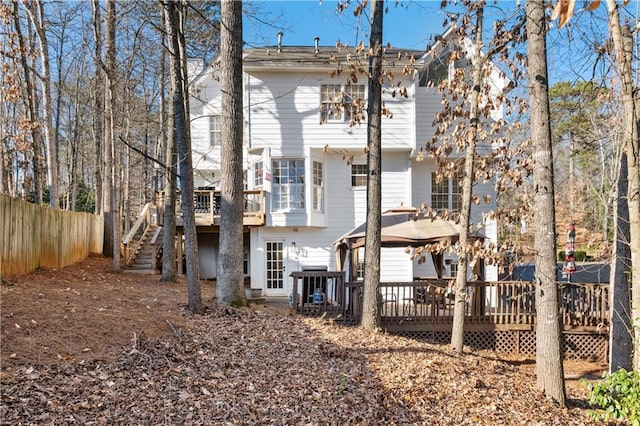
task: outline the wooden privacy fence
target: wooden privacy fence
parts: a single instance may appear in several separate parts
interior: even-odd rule
[[[103,218],[97,215],[57,210],[15,199],[0,193],[0,278],[8,277],[31,272],[40,267],[58,268],[70,265],[87,257],[91,254],[101,254],[103,246]]]

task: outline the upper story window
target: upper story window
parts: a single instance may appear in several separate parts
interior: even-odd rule
[[[254,179],[253,186],[254,188],[258,188],[263,186],[264,174],[263,161],[259,161],[253,164],[253,175]]]
[[[323,162],[313,161],[313,196],[312,198],[313,210],[316,211],[322,212],[324,208],[324,200],[323,193],[324,189],[323,178]]]
[[[351,164],[351,187],[356,188],[366,187],[367,183],[367,168],[366,164]]]
[[[272,191],[272,211],[278,211],[305,210],[305,165],[303,159],[278,159],[272,161],[272,172],[273,176]]]
[[[458,263],[456,262],[451,262],[450,265],[450,277],[454,278],[457,277],[458,265]]]
[[[431,175],[431,207],[435,210],[447,210],[455,212],[460,211],[461,207],[461,196],[460,179],[456,176],[449,178],[441,176],[439,179],[437,173],[433,172]]]
[[[221,145],[221,115],[211,115],[210,118],[210,146],[212,147]]]
[[[348,84],[343,86],[339,84],[321,84],[321,123],[330,122],[348,122],[352,120],[357,109],[362,108],[361,104],[364,100],[365,89],[364,85]]]
[[[453,80],[455,69],[465,68],[469,65],[465,55],[462,51],[450,48],[439,55],[439,56],[432,59],[421,73],[420,77],[419,86],[425,87],[437,87],[443,80]]]

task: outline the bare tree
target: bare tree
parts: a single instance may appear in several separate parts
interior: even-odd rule
[[[101,63],[102,59],[102,27],[99,0],[92,0],[92,15],[94,38],[94,62],[95,72],[93,84],[93,140],[95,148],[95,167],[96,193],[95,214],[103,214],[103,181],[104,177],[103,138],[103,103],[102,88],[104,83]],[[103,253],[109,254],[107,244],[111,238],[104,238]],[[105,237],[107,234],[107,227],[110,222],[105,214],[104,228],[105,226]]]
[[[468,257],[467,248],[468,244],[474,174],[474,165],[478,135],[479,117],[479,101],[485,61],[481,55],[482,43],[484,0],[475,3],[476,10],[475,41],[475,51],[473,57],[473,78],[469,118],[469,129],[465,151],[465,158],[462,191],[462,204],[459,219],[459,235],[458,268],[454,292],[455,296],[451,341],[451,345],[457,353],[463,353],[464,335],[463,331],[467,293],[467,273]]]
[[[536,333],[536,352],[537,386],[549,397],[557,401],[561,406],[565,405],[565,392],[561,345],[561,334],[556,279],[554,183],[553,174],[553,161],[551,141],[548,75],[547,71],[546,28],[545,6],[543,0],[530,0],[526,2],[527,28],[528,39],[527,44],[531,125],[531,136],[534,165],[533,175],[535,188],[534,202],[535,216],[535,266],[537,326]]]
[[[368,173],[367,182],[367,210],[365,256],[364,294],[362,321],[362,328],[370,330],[379,327],[380,317],[379,307],[380,303],[379,284],[380,276],[381,232],[381,186],[382,158],[381,128],[382,120],[382,72],[383,50],[382,41],[384,4],[384,0],[373,0],[371,4],[370,14],[371,18],[369,50],[369,68],[368,91],[367,120],[367,169]]]
[[[103,211],[106,219],[109,218],[110,226],[107,230],[107,221],[105,220],[105,234],[110,242],[112,261],[112,268],[115,272],[120,270],[120,230],[118,192],[118,173],[117,144],[115,134],[116,75],[116,13],[115,0],[106,0],[105,27],[105,60],[101,63],[106,76],[105,95],[104,135],[105,181],[106,185],[103,185]]]
[[[222,148],[220,233],[219,240],[220,254],[216,294],[218,302],[225,304],[246,305],[246,300],[243,289],[243,169],[242,165],[243,155],[242,39],[242,2],[234,0],[222,0],[221,5],[221,50],[220,61],[222,70],[221,74]]]
[[[41,0],[36,0],[29,2],[22,0],[28,15],[37,35],[42,69],[39,75],[43,100],[42,111],[42,116],[44,136],[47,146],[47,178],[49,190],[49,203],[52,208],[59,208],[58,191],[58,172],[57,149],[54,142],[52,115],[51,77],[48,42],[46,31],[46,23],[44,15],[44,7]]]
[[[187,94],[186,89],[187,81],[185,65],[186,59],[181,41],[181,25],[183,5],[172,1],[163,2],[166,32],[169,49],[171,99],[173,110],[173,126],[171,130],[177,148],[184,229],[188,295],[188,308],[193,313],[202,313],[203,309],[199,278],[197,237],[195,219],[193,169],[191,153],[191,143],[188,132],[189,125],[185,100]]]
[[[43,204],[43,197],[41,173],[42,168],[41,166],[42,148],[44,143],[40,124],[40,116],[38,102],[39,98],[33,80],[32,71],[33,67],[28,61],[28,53],[31,49],[24,37],[21,26],[20,20],[19,5],[17,0],[13,0],[13,9],[14,29],[21,54],[19,59],[22,70],[24,81],[24,96],[26,121],[31,125],[26,127],[30,129],[33,154],[33,179],[35,195],[36,199],[39,204]]]
[[[619,170],[615,202],[613,207],[614,231],[610,276],[610,306],[609,349],[610,353],[609,372],[612,373],[622,368],[632,370],[633,342],[633,334],[629,328],[632,323],[631,319],[630,304],[631,295],[628,274],[629,264],[631,260],[631,252],[629,244],[629,208],[624,195],[628,193],[628,170],[626,153],[623,153]]]
[[[165,163],[164,172],[164,188],[163,217],[162,268],[161,281],[166,282],[176,282],[176,210],[177,188],[177,153],[172,128],[174,126],[165,123],[173,123],[173,104],[168,105],[170,109],[167,115],[165,104],[166,68],[166,48],[163,47],[160,65],[160,114],[161,128],[160,132],[161,144],[161,149],[164,154]]]
[[[616,0],[607,0],[606,4],[609,14],[609,28],[613,41],[619,76],[621,81],[622,101],[624,108],[623,135],[628,172],[628,186],[626,195],[629,218],[629,242],[631,262],[631,328],[633,332],[634,343],[633,358],[633,367],[635,371],[640,371],[640,216],[640,152],[638,136],[639,115],[637,109],[637,99],[634,99],[634,88],[631,63],[633,46],[631,34],[625,35],[620,21],[618,6]]]

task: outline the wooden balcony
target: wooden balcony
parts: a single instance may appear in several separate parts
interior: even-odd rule
[[[196,190],[194,193],[194,200],[196,224],[197,227],[219,227],[220,220],[221,193],[217,190]],[[263,190],[247,190],[243,192],[244,204],[243,225],[248,227],[259,226],[264,226],[265,222],[265,196]],[[178,227],[183,227],[182,212],[182,206],[178,197],[176,211],[177,214],[176,223]],[[164,193],[158,193],[159,205],[164,206]]]

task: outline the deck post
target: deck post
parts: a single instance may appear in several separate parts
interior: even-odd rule
[[[178,263],[177,266],[177,271],[178,275],[182,275],[184,273],[182,265],[183,265],[182,259],[183,255],[182,238],[183,233],[182,229],[178,229],[177,232],[177,241],[176,254]]]

